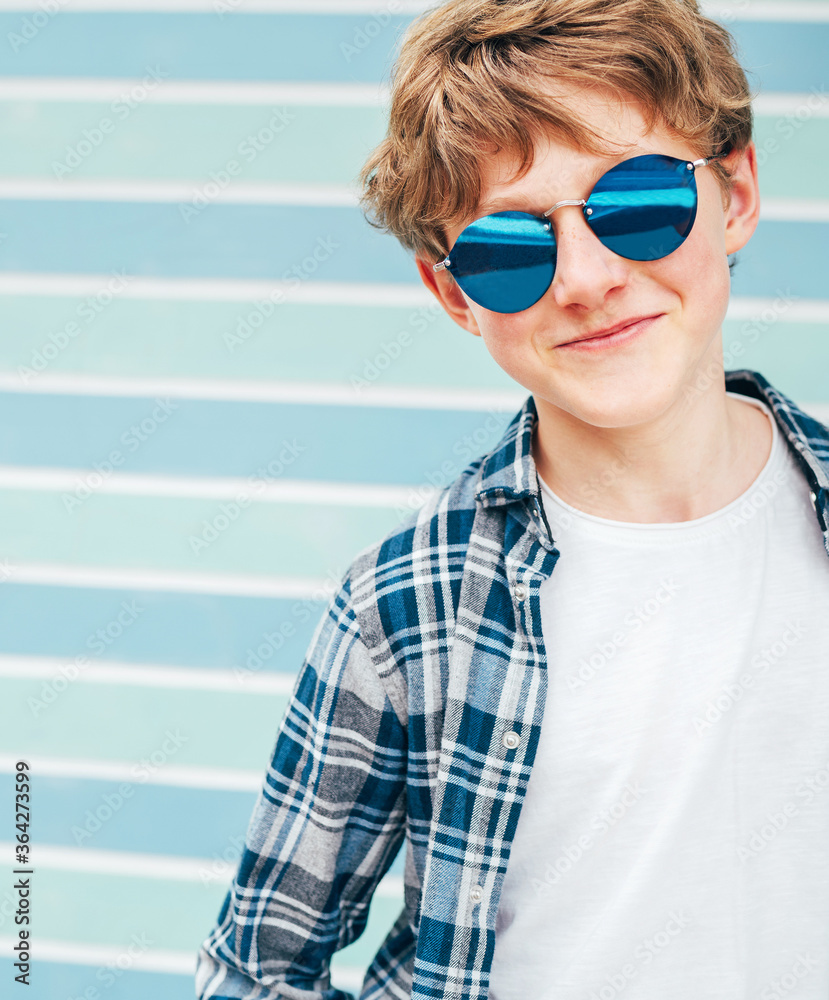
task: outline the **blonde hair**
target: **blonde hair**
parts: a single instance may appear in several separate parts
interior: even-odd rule
[[[546,135],[591,153],[607,153],[607,141],[543,91],[543,82],[598,87],[631,96],[644,109],[648,130],[661,122],[704,156],[746,149],[752,138],[753,116],[747,78],[736,58],[734,40],[726,28],[702,14],[696,0],[450,0],[417,19],[406,32],[393,72],[388,133],[363,167],[361,204],[370,223],[395,235],[406,248],[434,262],[446,255],[445,228],[472,216],[481,200],[483,158],[505,150],[516,155],[518,179],[532,166],[535,141]],[[725,194],[729,189],[729,174],[720,162],[712,165]]]

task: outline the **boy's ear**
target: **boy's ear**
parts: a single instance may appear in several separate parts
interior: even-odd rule
[[[742,249],[747,243],[757,228],[760,212],[760,199],[757,166],[756,148],[753,141],[742,153],[734,153],[734,162],[730,155],[725,162],[732,175],[733,183],[729,201],[725,208],[725,231],[726,253],[730,255]]]
[[[447,313],[456,323],[477,337],[481,335],[477,322],[461,289],[452,277],[444,271],[435,272],[431,264],[418,257],[416,263],[422,280],[424,284],[438,300]]]

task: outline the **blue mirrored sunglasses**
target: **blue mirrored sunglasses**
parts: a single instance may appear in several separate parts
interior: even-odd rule
[[[579,206],[598,240],[617,255],[634,261],[654,261],[668,256],[680,247],[694,227],[698,203],[695,170],[723,157],[717,156],[691,162],[666,155],[648,154],[628,159],[613,167],[601,177],[586,200],[559,201],[541,217],[520,211],[504,211],[488,215],[471,223],[461,233],[445,260],[432,266],[436,272],[447,268],[469,298],[486,309],[501,313],[521,312],[539,301],[554,280],[557,255],[556,239],[549,217],[562,206]]]

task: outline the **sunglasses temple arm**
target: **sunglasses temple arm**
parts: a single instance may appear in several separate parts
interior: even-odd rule
[[[718,154],[710,157],[693,161],[693,167],[698,169],[699,168],[704,167],[715,161],[720,160],[725,158],[727,154]]]

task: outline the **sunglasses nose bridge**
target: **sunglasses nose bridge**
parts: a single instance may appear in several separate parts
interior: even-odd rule
[[[583,207],[588,203],[584,200],[565,200],[557,203],[543,215],[548,218],[557,210],[562,207],[572,206],[573,207]]]

